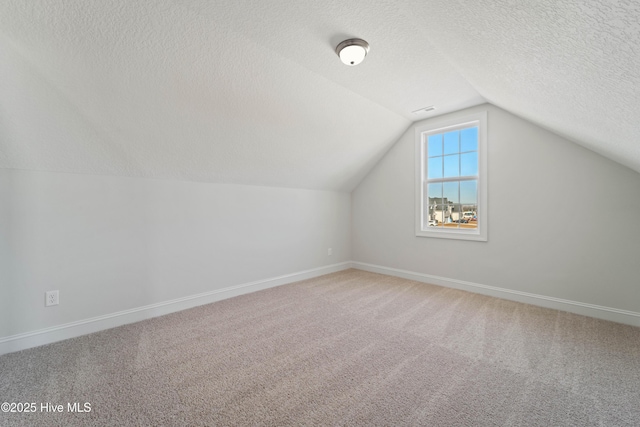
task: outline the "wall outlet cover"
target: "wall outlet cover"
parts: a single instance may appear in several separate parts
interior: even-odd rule
[[[59,303],[59,293],[58,289],[53,291],[47,291],[45,294],[45,306],[49,306],[58,305]]]

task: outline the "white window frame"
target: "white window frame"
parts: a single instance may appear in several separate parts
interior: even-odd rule
[[[424,125],[415,128],[415,228],[416,236],[466,240],[487,241],[488,228],[487,183],[487,111],[453,119],[434,120]],[[478,203],[477,212],[478,220],[476,229],[448,228],[428,226],[428,205],[423,209],[424,186],[426,182],[427,173],[425,161],[428,155],[427,150],[428,135],[442,133],[465,128],[473,126],[478,126]]]

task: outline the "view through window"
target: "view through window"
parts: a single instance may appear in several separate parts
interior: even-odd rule
[[[478,202],[478,126],[430,135],[428,137],[427,160],[427,175],[424,200],[428,202],[428,226],[455,228],[477,228]]]

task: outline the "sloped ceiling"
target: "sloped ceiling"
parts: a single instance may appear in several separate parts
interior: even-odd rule
[[[3,0],[0,11],[0,168],[12,168],[350,191],[413,121],[488,101],[572,139],[639,171],[640,100],[638,7],[633,1],[585,5],[581,2],[444,1],[240,1],[208,0],[175,1]],[[356,67],[343,66],[332,49],[349,36],[365,38],[372,46],[366,61]],[[433,113],[411,113],[430,104],[438,107]]]
[[[450,61],[461,75],[491,103],[566,137],[588,148],[640,172],[640,2],[636,0],[537,0],[533,1],[493,0],[458,1],[437,0],[425,2],[415,1],[413,6],[429,19],[423,28],[428,38]]]

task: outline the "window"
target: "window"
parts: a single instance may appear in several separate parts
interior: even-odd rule
[[[439,121],[416,128],[416,236],[487,241],[487,183],[486,112],[454,120]]]

